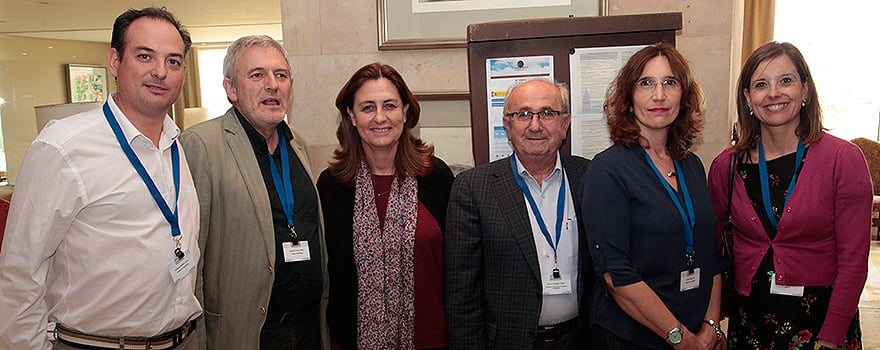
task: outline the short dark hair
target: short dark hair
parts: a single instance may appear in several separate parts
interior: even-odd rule
[[[604,110],[609,128],[609,133],[612,141],[628,147],[639,145],[641,140],[640,131],[633,110],[635,85],[648,62],[656,57],[662,56],[668,59],[670,68],[682,85],[682,92],[679,114],[669,127],[666,148],[672,158],[681,160],[687,156],[703,124],[704,102],[702,90],[695,79],[695,75],[688,61],[669,43],[661,42],[642,49],[634,54],[619,72],[607,91]],[[646,145],[651,148],[660,145]]]
[[[117,51],[121,60],[126,44],[126,40],[127,30],[134,21],[140,18],[145,17],[166,21],[175,26],[183,41],[184,45],[184,56],[188,53],[192,45],[192,42],[190,34],[179,21],[164,7],[159,8],[155,7],[147,7],[142,9],[129,9],[117,17],[114,23],[111,40],[111,47]]]
[[[750,91],[751,81],[752,76],[760,64],[771,59],[784,55],[788,57],[794,65],[802,83],[808,91],[806,99],[800,110],[798,127],[796,132],[805,144],[817,141],[821,138],[825,129],[822,122],[822,111],[818,99],[815,83],[811,75],[810,70],[801,52],[793,45],[787,42],[780,43],[771,41],[756,49],[747,59],[743,66],[735,92],[737,96],[737,117],[739,125],[737,129],[737,142],[733,149],[738,152],[747,151],[756,148],[760,137],[760,121],[750,113],[750,108],[745,97],[746,91]]]
[[[428,145],[422,140],[412,135],[411,131],[419,121],[420,107],[418,102],[398,71],[388,65],[380,63],[373,63],[362,67],[357,71],[353,75],[338,94],[335,104],[341,116],[336,135],[340,143],[329,166],[331,172],[341,183],[353,186],[361,162],[366,160],[360,135],[351,120],[353,116],[348,113],[349,108],[354,108],[354,96],[367,81],[376,80],[383,78],[388,79],[396,88],[402,99],[402,104],[409,106],[405,118],[404,129],[400,137],[394,162],[395,173],[398,177],[411,176],[422,177],[427,175],[434,164],[433,155],[433,146]]]

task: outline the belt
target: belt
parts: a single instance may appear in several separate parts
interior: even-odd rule
[[[172,349],[178,345],[196,329],[196,320],[191,320],[186,322],[180,327],[173,330],[154,337],[108,337],[85,334],[66,327],[60,324],[56,324],[56,336],[57,340],[67,345],[84,349],[105,349],[136,350],[153,350]]]
[[[535,340],[537,342],[541,341],[547,343],[555,342],[561,339],[561,337],[575,331],[578,323],[578,317],[576,317],[567,321],[553,325],[543,326],[539,326],[537,331]]]

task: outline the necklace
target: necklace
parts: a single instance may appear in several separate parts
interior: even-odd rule
[[[378,198],[384,195],[389,193],[391,190],[391,188],[389,188],[389,189],[379,193],[377,193],[374,195]]]

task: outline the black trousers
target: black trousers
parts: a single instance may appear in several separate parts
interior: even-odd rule
[[[268,317],[267,318],[260,333],[260,350],[321,350],[321,336],[320,325],[319,308],[317,305],[308,308],[288,320],[286,317],[283,323]]]

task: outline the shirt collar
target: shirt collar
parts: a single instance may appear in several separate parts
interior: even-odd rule
[[[132,146],[136,139],[140,139],[152,145],[152,141],[140,132],[128,119],[115,102],[114,98],[116,94],[115,92],[109,96],[107,101],[114,117],[118,122],[127,142]],[[169,148],[173,142],[177,140],[181,132],[175,123],[166,115],[163,121],[162,133],[160,135],[159,146],[158,148],[163,150]]]
[[[524,178],[529,179],[536,182],[537,184],[537,180],[532,176],[521,162],[519,157],[514,157],[516,162],[517,168],[520,174]],[[561,173],[562,169],[561,157],[559,153],[560,152],[556,152],[557,157],[556,158],[556,162],[553,170],[550,174],[545,180],[549,180],[556,177],[556,173],[557,174]]]

